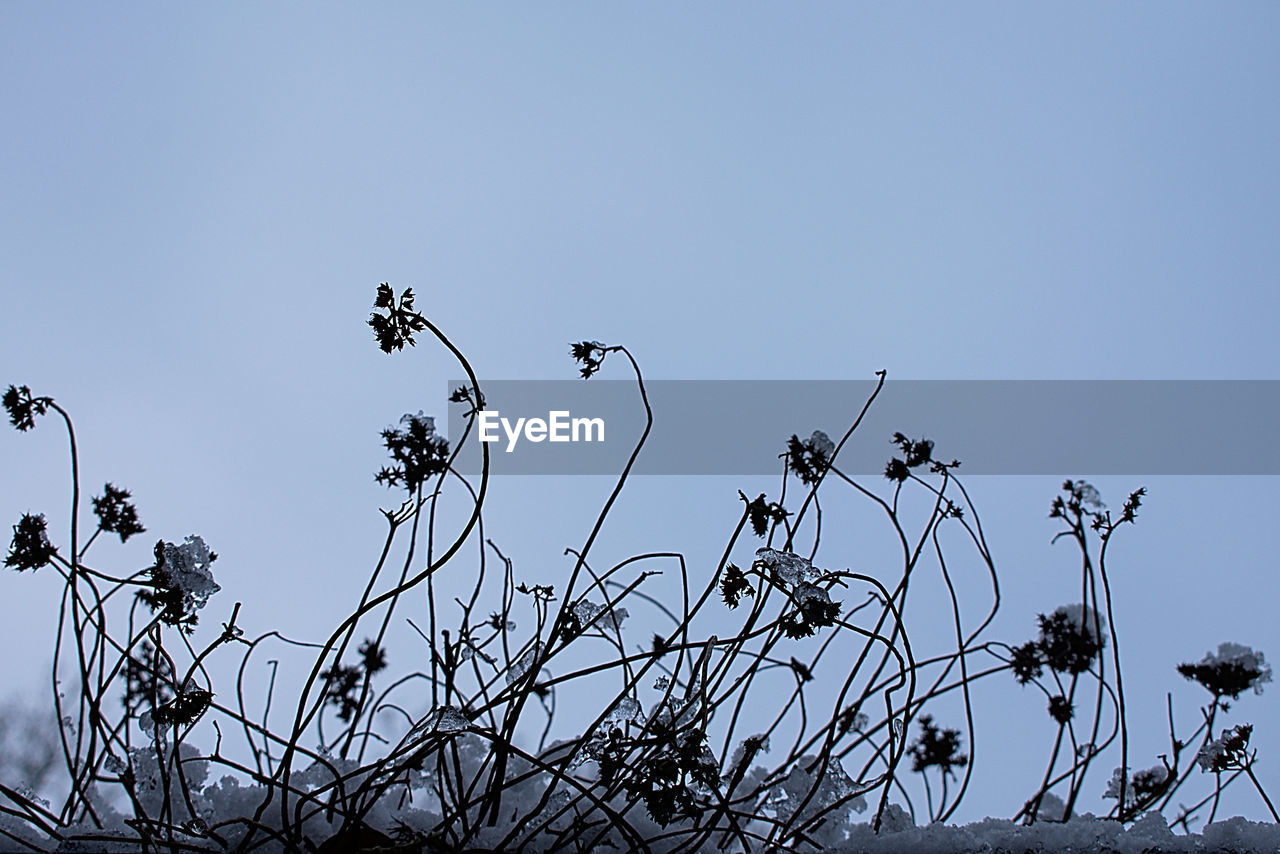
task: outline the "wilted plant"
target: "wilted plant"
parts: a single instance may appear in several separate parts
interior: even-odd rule
[[[401,495],[398,508],[381,510],[388,528],[380,557],[351,613],[317,644],[286,640],[272,630],[246,636],[237,601],[220,631],[197,649],[198,615],[220,590],[212,570],[217,556],[199,536],[155,543],[155,565],[120,577],[87,562],[90,545],[105,531],[126,539],[145,531],[129,492],[108,483],[93,503],[99,527],[80,544],[78,463],[71,417],[51,399],[12,385],[2,399],[14,426],[25,432],[51,410],[62,416],[71,439],[73,507],[69,539],[55,545],[42,515],[27,513],[16,523],[5,565],[20,571],[53,568],[65,584],[54,679],[74,667],[78,713],[53,698],[70,794],[56,807],[1,785],[0,835],[35,850],[92,843],[130,845],[150,851],[364,851],[812,850],[839,842],[861,812],[877,831],[886,816],[915,815],[911,792],[923,788],[930,820],[949,819],[964,798],[976,761],[971,684],[1000,672],[1043,691],[1058,732],[1043,782],[1019,817],[1070,816],[1092,761],[1119,736],[1122,762],[1112,782],[1117,817],[1126,821],[1169,797],[1186,779],[1175,738],[1172,764],[1129,775],[1124,695],[1106,561],[1107,544],[1118,526],[1134,521],[1143,491],[1134,492],[1114,520],[1090,485],[1068,480],[1052,509],[1084,557],[1079,598],[1040,618],[1038,637],[1016,647],[985,638],[1000,604],[996,570],[973,506],[951,463],[936,459],[934,442],[898,434],[879,489],[841,470],[839,455],[879,393],[885,375],[838,442],[820,431],[787,440],[778,493],[741,499],[741,517],[699,591],[681,553],[649,552],[607,564],[595,555],[596,542],[649,434],[652,416],[642,374],[628,349],[587,340],[570,346],[584,380],[602,371],[611,355],[627,360],[645,416],[646,428],[562,579],[529,578],[479,531],[490,482],[487,444],[478,483],[460,473],[453,464],[484,403],[481,386],[465,356],[414,307],[413,293],[382,284],[369,323],[382,350],[392,354],[426,331],[452,352],[469,379],[449,399],[469,405],[464,435],[451,445],[422,412],[381,433],[391,460],[374,478]],[[830,566],[818,556],[822,538],[821,492],[843,487],[868,502],[900,542],[900,564],[880,577]],[[1213,694],[1202,728],[1201,764],[1219,776],[1233,769],[1254,779],[1247,732],[1212,739],[1215,713],[1243,691],[1271,678],[1260,652],[1225,644],[1216,656],[1178,669]],[[942,651],[914,649],[904,621],[911,585],[925,566],[936,567],[947,591],[954,636]],[[962,566],[942,553],[941,531],[963,533],[992,592],[977,623],[962,616],[953,576]],[[395,615],[406,612],[428,651],[421,670],[405,669],[385,645]],[[553,733],[558,693],[589,685],[593,720],[578,731]],[[267,646],[306,660],[301,691],[284,703],[274,695],[279,657],[260,661]],[[663,603],[642,588],[663,571],[678,576],[681,605]],[[476,580],[469,597],[440,601],[442,573],[464,571]],[[206,664],[224,656],[240,662],[236,686],[215,688]],[[449,499],[469,508],[457,530],[442,531],[438,506]],[[718,635],[696,630],[711,609],[737,626]],[[264,712],[248,711],[246,687],[267,683]],[[922,519],[904,510],[907,489],[927,499]],[[963,721],[959,728],[940,726],[933,710],[946,707]],[[661,622],[636,627],[645,612]]]

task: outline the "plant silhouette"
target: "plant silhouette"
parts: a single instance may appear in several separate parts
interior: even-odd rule
[[[54,695],[57,751],[68,782],[62,803],[46,804],[28,787],[0,785],[0,835],[33,851],[80,844],[130,844],[147,851],[287,851],[816,850],[839,844],[854,821],[948,820],[963,800],[981,754],[974,743],[974,683],[1008,677],[1041,694],[1056,731],[1041,783],[1014,814],[1027,823],[1069,817],[1101,755],[1120,752],[1107,793],[1117,801],[1111,816],[1128,823],[1148,809],[1166,809],[1196,767],[1214,776],[1211,793],[1176,816],[1183,827],[1242,774],[1267,798],[1255,774],[1250,725],[1219,725],[1240,694],[1271,679],[1263,654],[1234,643],[1176,669],[1211,695],[1193,732],[1176,738],[1170,713],[1170,752],[1148,770],[1129,773],[1127,714],[1106,549],[1120,527],[1135,523],[1145,490],[1134,491],[1114,519],[1092,485],[1067,480],[1049,512],[1081,555],[1080,586],[1063,606],[1036,619],[1037,636],[1015,645],[988,636],[1000,603],[997,567],[955,461],[942,462],[931,439],[893,434],[883,479],[865,484],[841,469],[840,454],[879,395],[885,373],[843,436],[782,437],[777,494],[738,495],[742,512],[715,565],[692,573],[679,552],[645,552],[605,565],[594,549],[653,424],[644,378],[630,350],[588,339],[570,346],[583,380],[624,364],[646,413],[646,427],[562,578],[547,579],[515,565],[481,527],[490,481],[487,447],[478,481],[459,473],[453,463],[485,403],[481,385],[465,355],[414,306],[414,292],[379,284],[369,322],[380,350],[392,355],[426,332],[453,355],[469,380],[450,397],[469,406],[464,433],[454,443],[437,434],[430,415],[407,415],[380,436],[391,459],[374,477],[398,495],[399,506],[381,511],[387,527],[379,558],[350,614],[318,641],[288,640],[270,629],[251,635],[239,601],[228,609],[216,599],[215,554],[200,536],[156,541],[154,566],[115,575],[89,550],[103,532],[127,538],[146,532],[129,491],[109,483],[92,503],[99,524],[86,541],[78,524],[80,485],[73,423],[54,399],[11,385],[2,399],[13,426],[24,433],[53,412],[71,438],[73,511],[69,535],[54,542],[43,514],[26,512],[13,527],[6,567],[61,577],[65,585],[53,678],[76,688],[75,701]],[[900,565],[880,576],[831,567],[855,562],[823,554],[821,496],[841,488],[864,500],[900,543]],[[926,567],[938,569],[950,600],[950,647],[925,650],[907,634],[908,595]],[[579,731],[552,736],[558,695],[585,686],[594,719]],[[962,570],[989,582],[990,598],[976,620],[961,612],[955,581]],[[393,615],[404,616],[426,644],[426,659],[386,647]],[[305,676],[297,696],[276,697],[274,676],[287,654]],[[470,596],[447,603],[437,593],[446,572],[475,578]],[[646,583],[665,573],[680,585],[678,605],[648,594]],[[235,685],[213,685],[206,662],[239,661]],[[964,561],[943,554],[941,532],[962,533],[970,548]],[[213,610],[226,619],[198,648],[199,616]],[[735,628],[712,635],[699,629],[711,614]],[[248,694],[266,684],[266,710],[250,711]],[[436,510],[457,501],[466,511],[447,515]]]

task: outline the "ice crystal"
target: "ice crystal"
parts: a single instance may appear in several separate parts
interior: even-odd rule
[[[639,721],[642,715],[642,707],[638,701],[630,697],[622,697],[615,704],[606,717],[603,722],[606,727],[613,725],[620,725],[627,722]]]
[[[524,678],[533,665],[535,660],[541,654],[542,644],[536,642],[533,647],[512,664],[506,674],[506,683],[511,684]]]
[[[437,732],[460,732],[470,726],[470,720],[462,710],[454,706],[445,706],[432,712],[428,719],[430,729]]]
[[[573,607],[573,612],[580,625],[585,627],[598,617],[607,608],[584,599]],[[625,619],[629,616],[629,612],[624,608],[611,608],[606,615],[593,624],[593,628],[600,629],[610,627],[615,630],[620,629]]]
[[[793,586],[803,583],[810,583],[817,580],[822,572],[814,567],[808,559],[792,553],[763,548],[756,551],[756,564],[772,572],[776,579]]]
[[[210,568],[214,555],[200,536],[192,535],[186,537],[181,545],[164,543],[162,570],[169,588],[181,594],[184,612],[189,613],[204,606],[210,597],[221,589],[215,582]]]

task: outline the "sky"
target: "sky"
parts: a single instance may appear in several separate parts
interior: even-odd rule
[[[378,282],[415,289],[420,310],[451,337],[484,379],[573,379],[568,342],[591,339],[628,346],[649,378],[678,379],[911,379],[1280,379],[1274,331],[1280,307],[1280,57],[1273,48],[1280,11],[1274,4],[700,4],[301,4],[190,6],[140,2],[110,9],[8,2],[0,12],[0,335],[0,380],[52,396],[74,415],[85,490],[109,481],[131,490],[148,533],[126,544],[99,543],[94,558],[119,570],[148,566],[154,541],[199,534],[220,554],[212,626],[242,600],[241,625],[317,637],[348,612],[381,545],[381,507],[399,502],[371,476],[385,461],[378,434],[408,411],[445,415],[447,382],[460,374],[445,349],[427,342],[393,357],[378,351],[366,322]],[[1045,515],[1062,477],[1089,476],[1113,507],[1139,485],[1149,489],[1140,519],[1112,548],[1114,591],[1141,768],[1168,745],[1164,692],[1173,691],[1184,729],[1195,728],[1199,694],[1172,670],[1230,639],[1280,656],[1270,525],[1279,507],[1272,478],[1078,473],[970,480],[1006,593],[997,636],[1016,644],[1034,635],[1034,615],[1071,600],[1076,562]],[[735,493],[777,490],[773,478],[651,477],[631,483],[599,548],[614,559],[649,549],[683,550],[693,565],[713,565],[740,512]],[[560,579],[613,481],[586,477],[506,477],[494,481],[486,532],[533,578]],[[1042,700],[1008,681],[976,715],[1028,723],[987,729],[965,820],[1014,812],[1049,751]],[[65,436],[51,423],[0,438],[0,517],[45,512],[55,537],[66,530],[69,482]],[[15,651],[2,669],[11,690],[45,690],[60,591],[49,572],[0,579],[0,643]],[[829,565],[875,567],[854,526],[830,523]],[[1280,782],[1280,738],[1258,726],[1260,776]],[[1222,455],[1245,454],[1274,431],[1259,423],[1255,434],[1222,437]],[[1240,715],[1271,718],[1272,692],[1240,700]],[[1264,808],[1242,789],[1231,808],[1258,819]],[[965,453],[947,445],[944,425],[932,437],[947,458]]]

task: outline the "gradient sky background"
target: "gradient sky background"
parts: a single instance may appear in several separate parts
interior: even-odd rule
[[[222,593],[204,613],[214,628],[242,600],[241,626],[316,637],[348,612],[382,541],[378,508],[397,500],[370,477],[384,461],[378,432],[407,412],[445,413],[445,383],[459,371],[437,345],[386,357],[365,325],[377,282],[415,288],[419,307],[469,355],[482,378],[572,378],[566,343],[587,338],[628,345],[653,379],[867,379],[883,367],[892,377],[930,379],[1279,379],[1280,161],[1280,7],[1270,3],[989,4],[473,4],[67,5],[3,3],[0,17],[0,380],[54,396],[76,419],[86,491],[109,480],[133,491],[147,535],[94,548],[99,564],[121,570],[148,566],[153,542],[199,532],[217,552]],[[1280,657],[1272,525],[1279,507],[1272,477],[1180,478],[1143,474],[1092,479],[1114,508],[1139,484],[1150,490],[1138,524],[1114,544],[1112,567],[1138,769],[1167,749],[1163,692],[1173,690],[1181,732],[1195,728],[1200,692],[1172,670],[1230,639]],[[993,635],[1016,644],[1034,635],[1034,616],[1073,598],[1077,562],[1045,515],[1062,477],[970,478],[1003,579],[1006,607]],[[705,572],[739,516],[736,492],[777,491],[773,479],[649,478],[630,486],[598,554],[616,559],[644,549],[679,549]],[[555,583],[612,483],[608,478],[504,478],[494,484],[487,529],[531,580]],[[978,709],[978,771],[961,820],[1014,813],[1043,770],[1050,730],[1041,697],[1000,678]],[[64,542],[69,491],[64,435],[49,421],[33,433],[0,437],[0,519],[41,511]],[[7,688],[44,690],[60,591],[53,573],[0,578],[0,631]],[[1271,729],[1278,688],[1240,701],[1238,721],[1255,720],[1261,778],[1280,788],[1280,739]],[[819,564],[875,570],[855,533],[823,550]],[[1224,456],[1272,439],[1274,424],[1221,440]],[[1261,818],[1257,796],[1241,787],[1223,809]],[[941,456],[965,456],[934,431]],[[1091,784],[1101,794],[1111,764]]]

